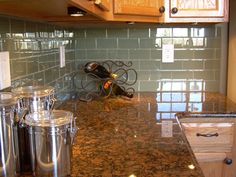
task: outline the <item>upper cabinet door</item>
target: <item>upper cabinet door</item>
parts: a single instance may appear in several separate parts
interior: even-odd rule
[[[158,17],[162,15],[159,10],[159,9],[162,5],[163,4],[161,0],[114,0],[114,14],[117,15],[131,15],[150,16],[154,16]]]
[[[223,17],[224,15],[224,9],[222,8],[224,5],[224,0],[171,0],[171,5],[170,3],[171,11],[171,16],[174,17]]]
[[[198,20],[199,18],[199,22],[205,22],[209,21],[210,22],[214,22],[214,18],[217,21],[227,21],[228,15],[228,0],[169,0],[169,4],[165,4],[169,6],[169,18],[173,18],[174,20],[172,21],[180,21],[181,18],[183,22],[192,20],[198,22],[197,18]]]

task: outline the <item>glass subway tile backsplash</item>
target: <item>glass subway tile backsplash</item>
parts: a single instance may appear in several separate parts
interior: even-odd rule
[[[17,19],[12,17],[0,16],[0,51],[9,51],[10,57],[12,87],[16,87],[30,85],[50,85],[54,87],[58,96],[60,92],[61,93],[66,92],[71,90],[71,84],[70,75],[76,70],[75,61],[74,31],[67,29],[62,28],[52,25],[44,23],[35,22],[27,21],[21,19]],[[58,49],[60,45],[66,45],[66,67],[60,69],[59,62],[59,49]]]
[[[210,91],[219,92],[220,88],[220,73],[225,71],[220,71],[221,53],[221,26],[215,25],[203,26],[167,27],[163,25],[153,27],[153,25],[149,27],[138,27],[115,29],[111,28],[97,29],[80,29],[76,32],[81,35],[75,37],[76,48],[75,53],[76,63],[80,69],[87,61],[98,61],[111,60],[116,61],[120,60],[125,62],[132,61],[134,67],[137,71],[138,75],[138,80],[135,86],[135,91]],[[173,44],[175,49],[174,52],[174,63],[162,63],[162,44]]]
[[[227,71],[220,70],[221,56],[221,25],[195,26],[178,26],[152,25],[143,27],[129,26],[117,28],[100,28],[68,29],[50,24],[35,22],[4,16],[0,16],[0,51],[10,51],[12,87],[36,84],[50,85],[56,88],[57,93],[72,90],[72,74],[80,69],[87,61],[98,61],[111,60],[116,61],[120,60],[126,62],[132,61],[135,68],[138,74],[138,79],[134,87],[136,91],[164,91],[168,92],[191,91],[213,91],[218,92],[220,89],[220,74]],[[162,44],[173,44],[175,49],[174,52],[174,63],[162,63]],[[66,45],[66,68],[60,68],[59,63],[59,54],[58,49],[60,45]]]

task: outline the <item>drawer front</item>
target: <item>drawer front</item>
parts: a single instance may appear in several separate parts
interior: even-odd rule
[[[233,124],[231,123],[183,123],[182,125],[184,129],[185,134],[194,152],[209,152],[207,151],[214,152],[230,152],[233,145]]]

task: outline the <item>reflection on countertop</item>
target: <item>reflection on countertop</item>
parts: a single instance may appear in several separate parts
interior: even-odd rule
[[[142,177],[146,176],[175,177],[179,176],[184,177],[199,177],[203,176],[190,147],[186,141],[175,118],[175,113],[184,111],[203,112],[232,112],[236,110],[236,105],[222,95],[216,93],[196,92],[165,92],[149,93],[137,93],[133,99],[112,98],[104,100],[95,100],[91,102],[83,102],[76,100],[69,100],[59,108],[71,111],[77,116],[77,122],[79,129],[73,148],[72,171],[72,176],[80,177],[102,176],[106,177],[113,176],[133,176]],[[168,119],[173,120],[173,137],[162,137],[161,128],[161,120]]]

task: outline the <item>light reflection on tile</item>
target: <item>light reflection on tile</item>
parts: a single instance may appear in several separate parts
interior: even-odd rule
[[[171,110],[171,103],[158,103],[157,106],[157,111],[160,112],[170,112]]]

